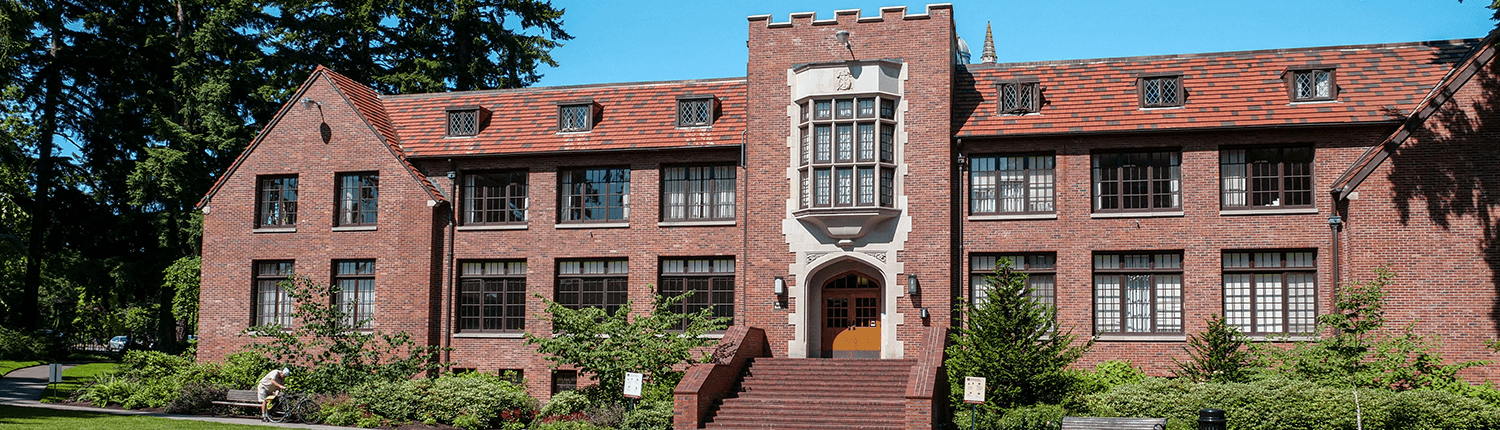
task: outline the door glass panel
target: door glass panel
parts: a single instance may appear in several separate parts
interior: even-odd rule
[[[849,327],[849,298],[845,297],[828,298],[825,310],[825,314],[827,321],[825,327],[830,328],[844,328]]]

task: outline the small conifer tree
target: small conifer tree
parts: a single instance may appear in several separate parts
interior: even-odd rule
[[[1254,365],[1254,355],[1246,348],[1247,339],[1237,328],[1229,326],[1220,315],[1214,314],[1209,318],[1207,330],[1201,334],[1189,334],[1188,343],[1184,348],[1189,354],[1189,358],[1186,362],[1171,359],[1179,367],[1178,376],[1198,382],[1247,382],[1250,375],[1249,369]]]
[[[961,404],[965,376],[986,377],[986,407],[1005,408],[1043,403],[1057,403],[1070,392],[1072,379],[1065,369],[1080,357],[1092,344],[1092,339],[1075,345],[1076,335],[1058,329],[1055,307],[1035,300],[1029,293],[1025,274],[1011,271],[1011,261],[1003,259],[997,263],[996,274],[985,279],[988,293],[983,303],[964,302],[959,305],[967,317],[964,323],[955,329],[945,365],[948,369],[954,404]]]

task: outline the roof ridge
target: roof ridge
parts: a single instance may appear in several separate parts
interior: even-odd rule
[[[600,88],[613,88],[663,86],[693,84],[706,84],[747,81],[747,77],[726,77],[722,78],[693,79],[662,81],[646,81],[615,83],[603,83],[542,87],[533,87],[442,92],[386,95],[385,97],[391,99],[403,99],[433,97],[447,97],[498,94],[510,94],[536,92],[559,91]]]
[[[1456,46],[1470,45],[1480,42],[1482,38],[1459,39],[1373,44],[1320,46],[1292,48],[1278,48],[1253,50],[1171,54],[1161,54],[1120,57],[1108,57],[1017,62],[999,62],[991,64],[967,64],[962,66],[969,69],[991,69],[1032,66],[1071,65],[1136,61],[1155,61],[1223,57],[1242,55],[1256,55],[1345,50],[1393,49],[1400,48],[1435,47],[1447,45]]]

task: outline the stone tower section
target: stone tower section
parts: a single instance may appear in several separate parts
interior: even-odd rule
[[[958,262],[953,245],[955,163],[951,140],[952,94],[957,46],[951,5],[937,3],[916,14],[904,7],[885,7],[876,16],[862,16],[860,10],[837,10],[831,19],[821,19],[813,12],[791,14],[789,21],[777,22],[769,15],[749,16],[747,80],[749,122],[746,141],[747,239],[745,304],[749,324],[766,329],[773,355],[795,357],[859,357],[893,359],[914,357],[922,327],[949,325]],[[839,310],[829,310],[851,293],[849,316],[862,335],[851,341]]]

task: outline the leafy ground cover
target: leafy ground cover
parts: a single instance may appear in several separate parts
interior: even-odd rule
[[[266,428],[261,426],[231,424],[141,416],[131,416],[86,412],[57,410],[38,408],[27,408],[5,405],[0,405],[0,429],[65,430],[87,430],[102,429],[119,430],[151,429],[174,430],[253,430]]]
[[[45,391],[41,402],[54,403],[67,401],[74,392],[96,377],[117,369],[118,363],[90,363],[63,369],[63,382],[51,385],[49,389]]]

